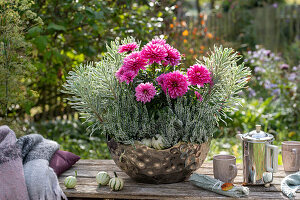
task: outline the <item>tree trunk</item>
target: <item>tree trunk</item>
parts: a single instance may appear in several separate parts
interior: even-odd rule
[[[195,1],[198,14],[198,17],[201,11],[201,8],[199,0],[197,0]]]
[[[215,5],[215,0],[211,0],[211,9],[214,9]]]

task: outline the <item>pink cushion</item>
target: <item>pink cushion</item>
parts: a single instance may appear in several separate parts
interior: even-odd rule
[[[73,165],[80,159],[80,157],[70,152],[58,150],[59,151],[56,151],[52,158],[50,162],[50,167],[54,169],[55,173],[59,176],[62,173],[67,170]]]

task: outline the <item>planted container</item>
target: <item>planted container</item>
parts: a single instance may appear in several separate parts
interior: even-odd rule
[[[117,39],[107,46],[107,52],[99,62],[80,65],[74,70],[70,72],[65,85],[65,92],[72,95],[69,102],[91,126],[91,131],[99,131],[108,136],[107,143],[112,157],[117,165],[131,177],[138,181],[153,183],[169,183],[182,181],[202,165],[209,150],[209,142],[217,128],[219,119],[226,118],[226,111],[237,105],[240,99],[237,95],[250,78],[250,70],[242,64],[238,64],[240,56],[230,48],[215,47],[208,57],[203,57],[202,61],[197,60],[193,66],[186,66],[182,63],[183,55],[163,39],[155,38],[143,46],[133,38],[129,37],[121,41]]]
[[[202,144],[179,143],[170,148],[162,150],[158,150],[151,148],[137,142],[134,146],[130,145],[126,145],[118,143],[111,138],[107,143],[112,158],[118,167],[123,170],[126,174],[138,182],[153,183],[159,184],[160,183],[174,183],[183,181],[202,165],[208,153],[210,141]]]

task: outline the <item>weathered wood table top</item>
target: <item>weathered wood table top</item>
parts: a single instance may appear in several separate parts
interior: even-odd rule
[[[69,199],[86,199],[90,198],[99,199],[171,199],[190,199],[194,200],[199,199],[212,199],[229,198],[197,187],[188,182],[184,182],[171,184],[159,184],[161,185],[137,183],[118,168],[115,164],[113,160],[79,160],[73,167],[62,174],[59,178],[60,185]],[[283,167],[279,165],[279,171],[275,173],[273,182],[269,188],[265,188],[264,186],[249,186],[250,190],[249,199],[287,199],[287,197],[282,194],[280,188],[280,182],[287,174],[283,171]],[[116,192],[110,190],[109,186],[98,186],[95,177],[99,171],[107,171],[112,178],[113,172],[116,171],[119,176],[124,179],[125,183],[124,190]],[[66,176],[73,175],[75,170],[78,172],[76,189],[66,189],[63,183]],[[213,176],[212,162],[205,162],[197,172],[206,175]],[[237,163],[238,170],[238,174],[235,180],[234,184],[242,184],[242,165]],[[300,199],[300,193],[297,193],[296,199]]]

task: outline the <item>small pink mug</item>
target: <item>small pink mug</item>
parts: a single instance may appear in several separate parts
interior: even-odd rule
[[[300,165],[300,142],[298,141],[286,141],[282,142],[282,158],[284,169],[285,171],[289,171],[293,172],[295,171],[299,171]]]
[[[217,155],[213,157],[213,164],[214,178],[217,179],[218,179],[226,183],[233,183],[234,178],[238,175],[237,174],[236,160],[235,156],[229,155]]]

